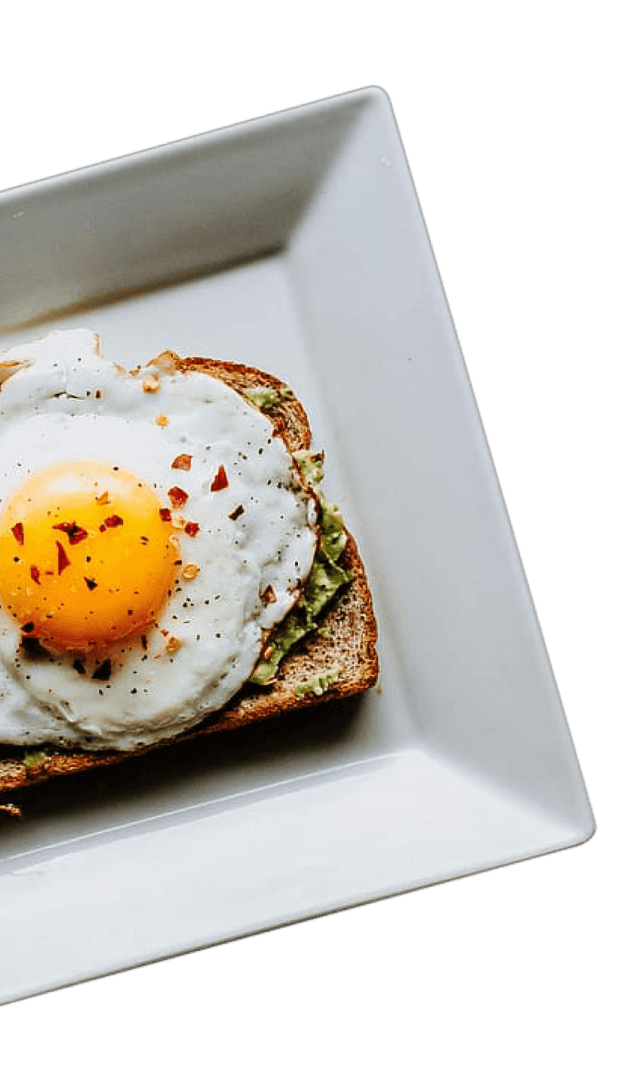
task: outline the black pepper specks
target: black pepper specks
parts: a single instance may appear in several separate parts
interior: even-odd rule
[[[93,680],[102,681],[106,681],[110,678],[112,667],[110,658],[106,658],[94,671],[91,677]]]
[[[34,637],[22,637],[20,644],[24,655],[29,660],[47,660],[51,659],[51,655],[47,649],[41,644],[38,638]]]

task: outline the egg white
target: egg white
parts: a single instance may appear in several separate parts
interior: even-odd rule
[[[244,684],[259,657],[265,635],[293,606],[309,573],[316,548],[315,505],[309,493],[301,488],[290,454],[260,410],[217,379],[202,373],[161,375],[158,393],[145,393],[141,379],[98,357],[97,336],[88,331],[54,332],[40,342],[4,353],[0,362],[25,361],[4,383],[0,395],[0,509],[16,487],[37,471],[67,460],[97,460],[126,469],[149,482],[165,506],[169,487],[179,485],[190,495],[183,516],[200,524],[195,538],[179,533],[181,562],[199,565],[201,573],[189,582],[180,577],[144,648],[139,640],[104,650],[112,660],[112,675],[105,684],[77,674],[70,658],[32,662],[19,654],[20,627],[0,608],[0,742],[35,746],[43,742],[125,750],[171,737],[195,725],[205,715],[223,706]],[[212,493],[210,485],[220,465],[225,467],[230,486]],[[171,463],[180,452],[192,455],[191,471],[173,471]],[[180,648],[173,656],[166,653],[161,628],[180,639]],[[269,604],[260,599],[270,585],[276,599]],[[240,505],[244,511],[234,522],[229,516]],[[155,417],[164,414],[169,424],[161,428]]]

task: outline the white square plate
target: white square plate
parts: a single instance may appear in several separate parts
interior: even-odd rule
[[[317,445],[327,449],[327,493],[341,504],[367,564],[380,630],[381,686],[359,699],[163,753],[24,793],[25,819],[0,821],[0,1000],[5,1001],[343,907],[580,843],[595,829],[591,811],[389,102],[373,87],[0,194],[0,348],[55,328],[87,325],[102,334],[105,355],[134,363],[164,350],[249,360],[289,381],[309,410]]]

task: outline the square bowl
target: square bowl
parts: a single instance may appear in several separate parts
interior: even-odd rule
[[[23,792],[24,819],[0,821],[0,1000],[6,1001],[380,897],[577,844],[593,834],[592,814],[389,101],[382,89],[369,88],[0,193],[0,349],[58,327],[89,326],[102,336],[105,356],[135,363],[170,348],[183,355],[208,355],[249,361],[291,384],[309,412],[316,446],[327,450],[327,494],[341,505],[367,566],[380,630],[381,683],[361,697],[150,755],[107,770],[46,784]]]

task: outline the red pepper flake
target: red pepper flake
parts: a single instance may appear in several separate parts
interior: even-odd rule
[[[237,508],[228,515],[230,520],[234,521],[238,519],[244,512],[244,507],[240,504]]]
[[[187,454],[179,454],[173,461],[170,468],[188,471],[191,469],[192,460],[192,456]]]
[[[88,589],[92,591],[93,590],[98,587],[98,583],[93,578],[83,577]]]
[[[110,528],[114,528],[123,525],[124,523],[123,519],[119,515],[115,514],[104,519],[105,525]]]
[[[86,530],[75,523],[64,522],[53,526],[54,529],[64,532],[68,537],[70,545],[74,545],[87,538],[88,534]]]
[[[23,545],[24,541],[24,531],[22,522],[17,522],[11,529],[13,535],[18,543],[18,544]]]
[[[216,475],[211,485],[211,491],[217,491],[225,489],[229,483],[224,465],[220,465]]]
[[[91,677],[94,680],[101,681],[105,681],[109,679],[111,674],[111,660],[107,657],[94,671]]]
[[[58,574],[60,575],[63,571],[66,568],[70,565],[70,561],[62,545],[59,541],[56,541],[56,544],[58,552]]]
[[[171,521],[171,513],[170,509],[166,508],[159,508],[159,515],[162,521],[169,522]]]
[[[178,509],[184,506],[189,497],[185,491],[179,487],[176,486],[169,489],[168,494],[174,509]]]
[[[105,530],[106,532],[106,526],[105,524],[101,524],[99,527],[99,531],[103,533]]]
[[[268,585],[267,587],[261,595],[261,600],[266,604],[270,604],[276,602],[276,595],[272,586]]]
[[[30,577],[35,583],[40,584],[40,571],[38,567],[34,565],[31,565],[30,570]]]
[[[184,527],[184,531],[188,536],[192,537],[196,536],[199,531],[200,527],[198,523],[194,522],[187,522]]]

